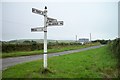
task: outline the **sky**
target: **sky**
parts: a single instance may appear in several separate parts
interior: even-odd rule
[[[48,17],[54,18],[58,20],[59,21],[64,21],[64,25],[62,26],[48,26],[48,39],[61,40],[75,40],[77,34],[78,38],[89,38],[90,32],[92,36],[92,40],[101,39],[114,39],[119,36],[118,35],[118,0],[93,0],[91,2],[87,0],[83,0],[77,1],[79,0],[63,1],[58,1],[58,2],[54,0],[50,1],[45,1],[31,0],[28,2],[27,0],[15,2],[14,0],[11,0],[11,2],[7,0],[3,0],[5,1],[2,1],[2,6],[0,3],[0,7],[2,7],[0,10],[3,13],[1,14],[0,12],[0,15],[2,15],[2,18],[0,18],[0,22],[2,25],[0,27],[2,34],[0,40],[7,41],[11,40],[28,39],[43,39],[44,37],[44,32],[31,32],[31,28],[38,27],[44,27],[44,17],[41,15],[37,15],[39,14],[32,13],[32,8],[34,8],[39,9],[43,11],[45,6],[47,6],[48,14],[47,12]]]

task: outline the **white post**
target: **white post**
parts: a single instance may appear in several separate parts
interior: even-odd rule
[[[90,43],[91,41],[91,32],[90,34]]]
[[[76,36],[76,43],[77,41],[77,34]]]
[[[45,28],[44,33],[44,69],[48,68],[47,67],[47,26],[46,21],[47,23],[47,7],[45,5],[45,8],[44,13],[45,11],[44,20],[44,30]]]

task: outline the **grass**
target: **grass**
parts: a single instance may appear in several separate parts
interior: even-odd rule
[[[100,44],[96,43],[91,45],[89,44],[83,45],[79,45],[75,46],[77,45],[67,46],[63,46],[53,47],[52,49],[48,49],[48,53],[60,52],[70,50],[72,50],[84,48],[92,46],[98,45]],[[30,51],[18,52],[2,53],[2,58],[15,57],[21,56],[25,56],[34,55],[43,54],[43,50],[38,50],[34,51]],[[1,56],[1,55],[0,54],[0,56]]]
[[[2,73],[3,78],[117,78],[118,74],[117,67],[117,61],[116,59],[107,48],[106,46],[99,48],[76,53],[70,54],[54,57],[49,58],[48,61],[48,73],[42,73],[43,71],[43,60],[39,60],[25,63],[19,64],[9,68],[3,71],[3,75]]]

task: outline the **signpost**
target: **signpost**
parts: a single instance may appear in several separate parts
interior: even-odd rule
[[[44,27],[39,27],[35,28],[31,28],[31,32],[42,31],[44,31]]]
[[[55,19],[47,17],[47,22],[56,22],[58,20],[56,19]]]
[[[63,25],[63,21],[57,21],[55,22],[49,22],[48,21],[47,26],[62,26]]]
[[[44,27],[31,28],[31,32],[36,32],[40,31],[38,32],[44,31],[44,60],[43,61],[44,65],[43,63],[44,69],[47,69],[47,26],[62,26],[63,25],[63,21],[57,21],[57,19],[47,17],[47,8],[45,5],[45,10],[43,11],[33,8],[32,7],[32,12],[37,14],[45,16],[44,17]]]
[[[37,14],[44,15],[45,15],[44,11],[39,10],[34,8],[32,8],[32,12]]]

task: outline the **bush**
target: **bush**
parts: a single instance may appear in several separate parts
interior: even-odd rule
[[[120,38],[116,39],[109,43],[109,47],[113,54],[119,58],[120,56]]]
[[[38,44],[33,42],[32,44],[7,44],[9,43],[5,44],[2,44],[2,52],[7,52],[8,54],[8,52],[21,51],[28,51],[39,50],[43,49],[43,44]]]
[[[21,51],[30,51],[39,50],[43,50],[44,46],[44,44],[42,43],[38,43],[35,41],[24,41],[23,43],[17,44],[12,44],[5,42],[2,43],[2,50],[3,54],[4,52],[9,53],[7,52]],[[75,42],[69,43],[65,43],[61,42],[63,43],[55,42],[49,42],[47,46],[48,49],[51,49],[57,47],[62,47],[60,46],[64,47],[62,46],[76,45],[81,45],[81,43],[73,43]]]
[[[114,55],[115,55],[118,60],[118,73],[119,71],[118,75],[119,75],[118,77],[120,77],[120,73],[119,70],[120,72],[120,38],[119,38],[117,39],[116,39],[109,43],[109,48]]]
[[[111,41],[109,40],[96,40],[91,42],[95,43],[93,42],[99,42],[104,45],[105,44],[107,44]]]

